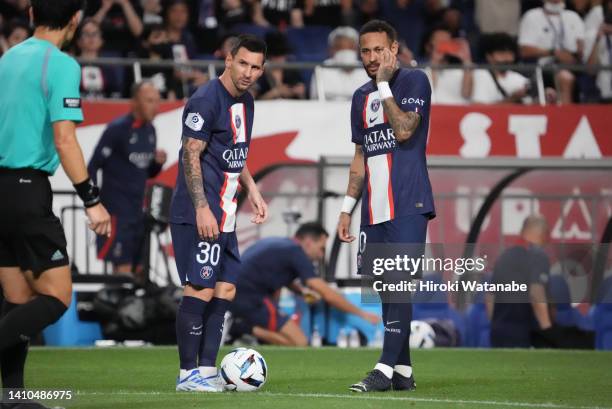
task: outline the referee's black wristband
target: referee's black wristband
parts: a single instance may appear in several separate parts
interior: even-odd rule
[[[86,208],[92,207],[100,203],[100,193],[99,189],[90,178],[89,178],[84,181],[80,183],[73,185],[78,195],[83,202]]]

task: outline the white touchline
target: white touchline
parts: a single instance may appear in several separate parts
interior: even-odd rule
[[[523,407],[543,408],[558,409],[612,409],[611,407],[595,406],[579,406],[548,403],[517,402],[509,401],[473,400],[451,399],[424,398],[414,397],[380,396],[348,394],[301,393],[280,393],[263,391],[248,395],[249,397],[262,395],[269,396],[285,397],[308,398],[319,398],[326,399],[333,398],[384,401],[399,401],[431,403],[437,403],[460,404]],[[185,394],[174,392],[157,392],[159,391],[145,392],[117,391],[111,392],[89,392],[77,391],[77,396],[96,396],[98,397],[107,396],[170,396],[193,397],[193,394]],[[219,397],[226,394],[220,394]]]

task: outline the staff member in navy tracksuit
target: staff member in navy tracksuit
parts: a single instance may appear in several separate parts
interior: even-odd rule
[[[134,85],[132,92],[132,112],[118,118],[108,125],[101,138],[88,165],[88,170],[92,179],[96,181],[100,168],[102,172],[101,200],[112,215],[112,235],[108,238],[103,237],[97,240],[98,258],[112,263],[114,273],[132,273],[140,259],[139,254],[144,233],[144,218],[142,209],[146,180],[159,174],[166,159],[166,151],[156,150],[156,132],[152,122],[157,113],[160,99],[160,95],[152,83],[145,81]]]

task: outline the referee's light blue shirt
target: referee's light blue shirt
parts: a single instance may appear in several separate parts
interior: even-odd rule
[[[53,175],[60,162],[54,142],[53,122],[68,120],[79,123],[83,120],[79,90],[81,75],[80,65],[72,58],[47,41],[32,37],[22,43],[11,48],[0,60],[0,83],[2,87],[0,94],[0,168],[34,168]]]

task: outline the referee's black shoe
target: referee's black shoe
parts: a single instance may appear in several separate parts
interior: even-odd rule
[[[362,381],[357,383],[350,386],[349,390],[356,392],[381,392],[386,391],[390,389],[392,385],[391,379],[387,378],[380,370],[375,369],[370,372],[367,375]]]
[[[416,390],[416,384],[412,375],[410,377],[406,377],[394,371],[392,379],[392,384],[393,390],[398,391],[412,391]]]

